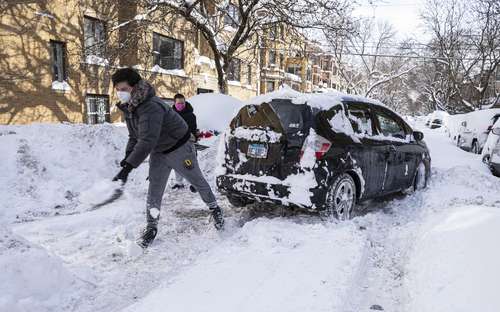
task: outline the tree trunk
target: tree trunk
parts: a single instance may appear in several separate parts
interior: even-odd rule
[[[215,56],[215,65],[217,73],[218,86],[220,94],[228,94],[228,85],[227,78],[226,74],[228,65],[227,65],[225,61],[224,66],[221,62],[219,56]]]

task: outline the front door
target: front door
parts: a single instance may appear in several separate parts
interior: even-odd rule
[[[387,168],[385,178],[383,185],[383,192],[388,193],[406,189],[409,185],[412,179],[412,174],[414,165],[412,159],[413,156],[412,149],[409,145],[410,141],[410,133],[398,116],[392,112],[382,107],[375,107],[374,112],[378,134],[377,138],[384,144],[387,158]]]

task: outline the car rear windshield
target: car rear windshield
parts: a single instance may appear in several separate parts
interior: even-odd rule
[[[289,100],[285,100],[275,99],[269,103],[272,108],[278,117],[286,134],[287,134],[289,146],[298,145],[302,145],[303,137],[309,133],[309,129],[313,126],[313,121],[311,108],[306,104],[294,104]]]

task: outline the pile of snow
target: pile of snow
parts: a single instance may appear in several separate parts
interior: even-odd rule
[[[95,202],[95,198],[90,200],[88,190],[96,190],[96,186],[106,184],[120,170],[119,161],[124,157],[127,138],[127,128],[108,124],[98,125],[74,125],[64,124],[50,125],[35,124],[28,126],[0,126],[0,153],[0,182],[1,186],[0,191],[0,217],[9,222],[16,220],[22,221],[50,215],[67,213],[88,208],[81,201]],[[133,186],[141,180],[145,179],[147,166],[142,166],[132,173],[127,188]],[[105,196],[97,192],[90,192],[96,196]],[[81,196],[86,192],[88,196]],[[139,181],[134,181],[137,176]]]
[[[94,65],[103,66],[108,66],[109,64],[109,60],[106,59],[95,55],[87,55],[85,61],[85,63]]]
[[[65,91],[70,91],[71,89],[71,88],[67,81],[53,81],[52,84],[52,90]]]
[[[183,69],[174,69],[168,70],[161,67],[159,65],[155,65],[149,70],[152,72],[153,72],[170,75],[178,76],[183,77],[188,77]]]
[[[302,82],[302,78],[299,76],[295,74],[289,73],[285,73],[285,78],[290,80],[293,81],[301,83]]]
[[[204,64],[208,65],[211,69],[215,69],[215,61],[206,56],[197,56],[195,60],[195,64],[198,66],[200,66]]]
[[[240,139],[244,139],[250,141],[255,141],[273,143],[279,142],[281,138],[281,134],[271,130],[254,129],[250,129],[243,127],[237,127],[233,132],[233,136]]]
[[[74,310],[73,303],[77,298],[76,289],[78,289],[80,296],[86,287],[79,279],[66,269],[60,259],[48,254],[46,250],[27,241],[11,232],[6,225],[0,225],[0,232],[0,311],[39,311]]]
[[[348,292],[354,277],[352,273],[361,263],[364,247],[363,234],[358,232],[354,224],[304,224],[291,222],[285,219],[273,219],[260,218],[245,224],[241,230],[205,255],[181,274],[170,278],[144,298],[124,311],[136,312],[175,311],[193,312],[208,311],[230,312],[237,311],[245,312],[256,311],[344,311],[345,298],[353,295]]]
[[[212,93],[206,93],[202,94],[199,94],[192,97],[187,100],[192,106],[195,114],[197,118],[198,128],[202,130],[216,130],[221,132],[228,128],[231,121],[243,105],[243,102],[231,96],[222,94]]]
[[[500,279],[500,271],[498,267],[500,260],[500,251],[497,247],[500,234],[500,208],[494,207],[468,205],[446,210],[431,217],[423,226],[419,237],[417,241],[407,269],[406,284],[410,298],[408,311],[438,311],[445,312],[468,311],[479,311],[490,312],[497,311],[500,306],[500,298],[498,294],[498,283]]]
[[[336,91],[330,91],[322,93],[302,93],[297,91],[286,85],[284,85],[275,91],[254,97],[246,101],[246,104],[253,105],[259,105],[263,103],[268,103],[275,99],[290,99],[295,104],[303,104],[307,103],[309,106],[325,110],[329,109],[334,106],[339,104],[343,101],[349,101],[370,103],[375,105],[386,106],[379,101],[356,95],[351,95]]]

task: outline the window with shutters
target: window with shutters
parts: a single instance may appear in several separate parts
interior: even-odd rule
[[[240,59],[234,58],[230,61],[228,68],[227,76],[229,81],[240,81],[241,61]]]
[[[109,97],[106,95],[101,95],[87,94],[85,99],[86,103],[87,113],[87,124],[99,124],[107,122],[110,122]]]
[[[66,44],[63,42],[54,41],[50,41],[51,49],[52,69],[53,81],[57,81],[62,82],[67,79],[66,62]]]
[[[178,40],[155,33],[153,35],[153,59],[154,65],[159,65],[161,68],[169,70],[174,69],[183,69],[183,53],[184,45],[183,41]]]
[[[98,19],[86,16],[84,18],[84,52],[85,56],[95,56],[103,58],[105,57],[106,47],[106,27],[104,22]]]

